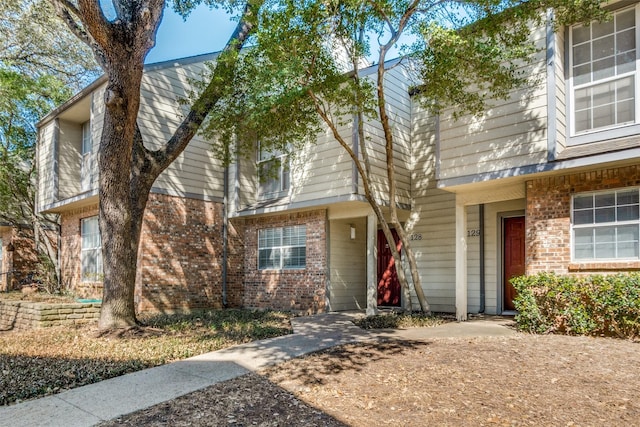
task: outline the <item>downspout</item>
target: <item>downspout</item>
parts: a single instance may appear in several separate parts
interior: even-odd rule
[[[228,248],[228,207],[229,167],[225,165],[223,179],[223,190],[224,194],[223,199],[223,227],[222,231],[223,239],[223,254],[222,277],[222,302],[223,308],[227,308],[228,304],[227,297],[227,270]]]
[[[480,278],[479,284],[480,286],[480,304],[479,313],[485,313],[485,249],[484,245],[485,235],[485,227],[484,223],[485,205],[480,203],[479,208],[479,244],[480,272],[479,270]]]

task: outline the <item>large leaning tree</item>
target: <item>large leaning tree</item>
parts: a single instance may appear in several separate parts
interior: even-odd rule
[[[140,92],[145,58],[155,43],[157,30],[166,6],[166,0],[112,0],[115,17],[107,18],[99,0],[50,0],[60,17],[77,37],[89,46],[107,78],[104,102],[105,108],[103,130],[98,149],[99,187],[99,225],[102,238],[104,277],[103,297],[99,328],[103,330],[132,327],[137,324],[134,301],[136,265],[143,215],[151,187],[156,178],[181,154],[210,110],[214,108],[224,91],[235,66],[239,53],[254,27],[255,17],[263,0],[249,0],[239,5],[241,16],[224,49],[217,59],[214,72],[206,87],[169,140],[156,150],[147,149],[137,123],[141,96]],[[214,0],[173,0],[174,8],[186,16],[199,3],[219,4]],[[230,2],[229,7],[239,2]]]
[[[313,140],[319,129],[328,129],[357,167],[365,197],[374,212],[392,251],[408,309],[411,309],[411,283],[422,311],[430,312],[410,240],[411,221],[402,224],[399,216],[400,200],[394,160],[397,143],[394,128],[394,114],[385,80],[391,67],[407,67],[413,78],[413,92],[427,111],[436,114],[447,108],[453,108],[455,118],[465,114],[483,114],[492,99],[504,99],[516,89],[532,82],[524,72],[537,50],[530,29],[545,25],[549,18],[556,27],[575,22],[587,22],[605,17],[598,0],[283,0],[272,0],[261,14],[250,54],[242,56],[234,81],[235,92],[211,115],[205,131],[220,135],[255,136],[261,141],[268,141],[280,151],[293,148],[293,154],[304,141]],[[370,141],[365,130],[365,123],[374,123],[382,132],[382,150]],[[350,135],[340,134],[340,127],[348,123],[356,123],[359,146],[354,147]],[[402,51],[403,60],[390,62],[403,40],[412,40]],[[402,262],[391,229],[398,233],[406,262]],[[376,166],[387,170],[384,183],[372,173]],[[363,77],[362,70],[369,67],[368,77]]]
[[[0,26],[0,223],[5,223],[22,230],[31,230],[24,236],[32,241],[38,260],[31,274],[44,290],[53,292],[61,290],[57,252],[58,218],[54,215],[44,215],[37,213],[35,203],[36,180],[35,151],[37,134],[36,123],[48,112],[97,75],[97,67],[87,48],[77,42],[75,36],[59,23],[48,0],[3,0],[0,4],[0,15],[2,19]]]

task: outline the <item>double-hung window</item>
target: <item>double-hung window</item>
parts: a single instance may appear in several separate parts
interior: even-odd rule
[[[576,136],[602,130],[638,123],[638,116],[637,41],[636,7],[631,7],[614,13],[610,21],[599,23],[595,22],[587,26],[582,25],[572,27],[569,32],[570,64],[569,70],[570,74],[571,135]]]
[[[86,218],[81,220],[81,280],[84,282],[101,282],[103,275],[102,255],[100,234],[98,222],[98,216]]]
[[[273,148],[267,149],[260,147],[258,154],[259,192],[258,193],[259,197],[263,199],[270,199],[284,196],[288,193],[290,186],[290,178],[289,157],[286,153]]]
[[[638,260],[640,255],[639,243],[640,239],[640,194],[638,188],[574,195],[572,201],[573,260],[578,261],[629,260]]]
[[[269,269],[273,270],[292,269],[304,269],[306,266],[306,226],[302,225],[294,226],[263,229],[258,231],[258,268],[261,270]]]

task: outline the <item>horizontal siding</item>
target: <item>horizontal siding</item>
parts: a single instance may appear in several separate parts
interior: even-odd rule
[[[418,101],[414,99],[412,129],[413,134],[412,157],[413,170],[411,179],[412,183],[412,192],[413,196],[416,200],[426,197],[426,191],[436,187],[436,163],[437,159],[436,154],[436,118],[428,113],[420,106]]]
[[[568,130],[566,95],[567,96],[566,90],[564,61],[565,55],[565,36],[564,31],[558,31],[556,38],[556,52],[554,65],[556,84],[556,125],[557,135],[556,133],[557,153],[561,152],[566,146],[567,142]]]
[[[393,132],[394,150],[394,169],[397,188],[398,202],[409,205],[410,201],[412,163],[411,158],[411,100],[408,93],[408,78],[406,70],[401,65],[388,71],[385,76],[385,97],[387,104],[387,113],[389,117],[389,124]],[[368,119],[365,124],[366,144],[371,162],[371,181],[379,199],[388,201],[388,183],[386,163],[385,138],[381,121]]]
[[[366,289],[367,285],[366,268],[366,218],[356,218],[347,220],[334,220],[330,221],[329,245],[330,249],[330,281],[328,289],[329,299],[329,310],[336,311],[366,309]],[[350,226],[356,227],[356,239],[350,240]]]
[[[484,173],[544,162],[547,154],[547,105],[545,51],[541,50],[537,55],[533,63],[520,70],[532,77],[536,84],[514,90],[506,101],[497,100],[490,103],[491,107],[480,117],[465,116],[454,121],[450,112],[441,115],[440,128],[440,178],[447,179]],[[545,30],[541,29],[534,34],[536,45],[543,49],[546,45]]]
[[[54,145],[55,129],[56,125],[55,121],[51,121],[39,129],[38,154],[38,190],[37,194],[38,206],[38,210],[54,202],[56,196],[55,187],[56,183],[54,177],[55,158],[54,157]]]
[[[188,99],[192,79],[198,78],[200,72],[205,70],[204,63],[195,63],[184,66],[177,66],[152,70],[145,73],[141,90],[142,97],[138,120],[145,146],[150,149],[156,149],[169,140],[187,112],[187,107],[180,105],[178,101]],[[222,162],[215,158],[212,147],[215,141],[210,141],[197,134],[191,141],[185,150],[155,181],[154,188],[176,195],[195,195],[210,198],[221,198],[223,194],[223,169]]]
[[[433,310],[451,311],[455,306],[455,195],[445,191],[432,188],[421,191],[421,197],[416,199],[414,213],[416,220],[411,233],[422,235],[422,239],[412,241],[412,247],[417,259],[423,291]]]
[[[59,127],[60,132],[59,141],[58,163],[59,165],[58,197],[62,200],[77,195],[81,190],[80,172],[81,168],[82,124],[59,120]]]

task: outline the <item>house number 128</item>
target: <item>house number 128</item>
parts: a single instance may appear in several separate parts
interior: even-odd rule
[[[410,240],[414,241],[415,240],[422,240],[422,234],[420,233],[415,233],[410,235]]]

